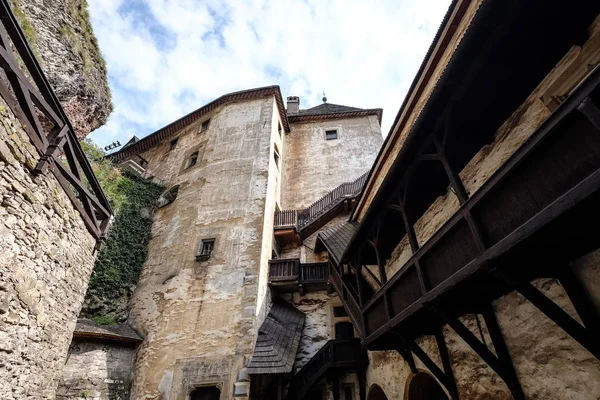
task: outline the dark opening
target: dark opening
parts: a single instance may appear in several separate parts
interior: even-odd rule
[[[354,330],[353,326],[351,322],[340,322],[335,324],[335,338],[338,339],[353,339],[354,337]]]
[[[189,157],[188,162],[186,168],[190,168],[196,165],[197,163],[199,152],[195,152]]]
[[[368,395],[368,400],[388,400],[387,397],[381,388],[377,385],[373,385],[370,389]]]
[[[338,137],[337,130],[328,130],[324,133],[326,133],[326,140],[330,140],[337,139]]]
[[[430,375],[426,373],[419,372],[410,380],[408,394],[408,400],[448,400],[449,398],[436,380]]]
[[[169,151],[175,148],[178,142],[178,138],[176,138],[170,141],[168,149]]]
[[[344,307],[342,306],[338,306],[340,307],[333,307],[334,318],[335,317],[347,317],[348,315]]]
[[[344,390],[344,400],[353,400],[352,392],[352,388],[350,387],[345,387]]]
[[[316,389],[312,389],[314,390],[310,390],[305,397],[306,399],[317,400],[322,400],[323,398],[323,394],[322,390]]]
[[[278,123],[278,133],[281,138],[282,132],[282,128],[280,123]]]
[[[190,400],[219,400],[220,396],[220,391],[217,387],[211,386],[206,387],[200,387],[193,390],[190,394]]]
[[[202,132],[206,131],[209,127],[210,123],[210,119],[207,120],[202,122],[201,128],[201,132]]]
[[[196,257],[198,261],[204,261],[209,259],[212,255],[212,253],[214,249],[215,239],[202,239],[201,242],[200,246],[199,253]]]

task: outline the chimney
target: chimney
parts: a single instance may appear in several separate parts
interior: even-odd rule
[[[288,96],[287,99],[287,114],[295,114],[299,112],[299,108],[300,100],[298,96]]]

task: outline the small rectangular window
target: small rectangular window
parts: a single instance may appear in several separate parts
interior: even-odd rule
[[[201,242],[200,246],[199,253],[196,257],[197,261],[205,261],[209,259],[211,257],[214,250],[215,239],[202,239]]]
[[[281,123],[278,123],[278,132],[280,139],[282,135],[282,130]]]
[[[177,145],[178,141],[178,138],[174,138],[176,139],[171,140],[168,147],[168,151],[170,151],[174,149]]]
[[[279,167],[279,161],[280,157],[278,153],[275,150],[274,155],[274,157],[275,163],[277,167],[278,169]]]
[[[352,389],[352,388],[348,386],[344,388],[344,400],[353,400]]]
[[[203,121],[201,127],[201,132],[208,130],[210,123],[210,119],[206,119],[208,120]]]
[[[198,156],[199,152],[197,151],[193,153],[192,153],[188,159],[187,162],[186,169],[190,168],[196,165],[198,160]]]
[[[338,138],[338,135],[337,130],[328,130],[324,133],[326,133],[326,140],[333,140]]]

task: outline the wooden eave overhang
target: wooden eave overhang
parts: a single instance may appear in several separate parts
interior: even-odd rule
[[[313,114],[303,114],[301,113],[288,115],[288,119],[290,123],[300,123],[320,121],[324,120],[341,119],[360,117],[373,115],[377,116],[380,126],[381,124],[383,109],[378,108],[376,109],[366,109],[354,111],[346,112],[333,113]]]
[[[486,0],[481,3],[469,22],[469,26],[422,109],[414,109],[418,92],[422,91],[451,34],[473,1],[466,0],[454,2],[446,17],[440,33],[430,49],[429,59],[423,65],[397,117],[393,128],[376,161],[351,217],[354,221],[362,213],[359,228],[344,253],[341,263],[356,251],[372,230],[379,215],[387,210],[387,205],[428,141],[436,134],[449,129],[455,145],[447,153],[454,153],[454,168],[459,172],[483,146],[493,141],[496,131],[511,115],[572,46],[585,40],[586,30],[597,14],[598,5],[582,1],[571,2],[538,0],[527,2],[507,3],[500,0]],[[441,179],[431,179],[434,174],[430,172],[423,187],[427,199],[417,206],[419,212],[412,216],[413,223],[438,196],[445,194],[447,186],[446,177],[438,174]],[[380,177],[382,162],[391,155],[392,142],[403,139],[402,145],[391,166],[384,176]],[[397,136],[411,112],[419,114],[405,139]],[[542,46],[546,42],[552,42],[552,46]],[[410,181],[419,181],[415,175]],[[367,197],[373,197],[367,206]]]
[[[202,118],[217,108],[226,104],[238,101],[244,101],[258,99],[270,96],[274,96],[285,132],[290,132],[290,128],[279,86],[278,85],[269,86],[234,92],[222,96],[200,108],[188,114],[160,129],[118,152],[111,154],[111,158],[118,160],[137,154],[144,152],[156,146],[186,126]]]

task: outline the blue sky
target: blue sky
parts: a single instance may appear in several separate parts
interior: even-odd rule
[[[280,85],[283,96],[296,95],[301,97],[301,109],[321,104],[322,91],[326,92],[329,102],[364,108],[384,108],[383,131],[386,136],[410,84],[449,5],[448,0],[252,0],[88,0],[92,24],[107,65],[114,110],[106,125],[93,132],[90,137],[102,147],[118,139],[122,144],[134,135],[143,137],[187,113],[228,92],[273,84]]]

